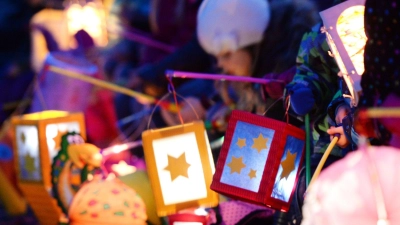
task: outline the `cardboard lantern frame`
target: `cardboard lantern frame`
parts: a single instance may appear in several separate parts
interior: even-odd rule
[[[64,111],[58,111],[52,110],[11,117],[11,122],[14,135],[13,145],[14,145],[14,157],[17,176],[17,183],[41,224],[57,224],[62,216],[61,210],[58,206],[56,201],[51,195],[51,166],[53,154],[56,154],[57,148],[58,144],[54,138],[61,143],[61,136],[64,132],[60,130],[60,126],[70,131],[69,129],[80,133],[86,139],[86,132],[85,128],[84,117],[82,113],[71,113]],[[48,139],[54,139],[54,149],[49,148]],[[57,134],[48,130],[49,126],[56,128]]]
[[[218,160],[211,188],[221,194],[247,202],[259,205],[267,206],[278,210],[287,211],[295,189],[304,155],[305,137],[305,132],[299,128],[289,124],[262,116],[249,113],[243,111],[233,110],[228,123],[228,127]],[[286,197],[276,197],[277,190],[274,186],[282,188],[281,184],[290,188],[285,188]],[[285,162],[288,158],[293,160],[293,165],[289,165],[291,170],[287,173]],[[234,168],[232,164],[237,163],[238,159],[241,165],[239,170]],[[264,147],[259,147],[259,140],[264,143]],[[284,183],[280,183],[282,179],[286,179]],[[244,135],[246,138],[237,138]],[[253,136],[253,141],[249,138]],[[295,151],[292,155],[293,147]]]
[[[214,163],[204,125],[202,121],[196,121],[194,122],[160,129],[143,131],[142,135],[143,145],[147,169],[155,198],[157,213],[160,216],[170,215],[184,209],[200,207],[215,207],[218,203],[218,194],[210,189],[213,174],[215,170]],[[185,172],[185,176],[176,174],[173,178],[173,171],[166,172],[166,168],[165,159],[170,167],[170,160],[176,160],[176,156],[173,156],[174,152],[180,154],[178,158],[184,157],[184,162],[187,166]],[[173,182],[180,182],[180,184],[187,184],[190,189],[180,190],[182,191],[167,189],[173,187]],[[201,188],[202,195],[196,192],[196,188]],[[180,147],[171,146],[171,142],[173,144]],[[180,186],[174,186],[178,188],[183,188]],[[200,182],[196,184],[192,181]],[[175,168],[183,168],[179,166]],[[169,176],[164,175],[169,174]]]
[[[363,60],[363,51],[367,39],[365,35],[363,23],[363,15],[353,16],[354,12],[358,12],[356,7],[359,6],[365,7],[365,0],[348,0],[323,11],[319,12],[324,24],[323,32],[325,32],[327,36],[327,42],[337,63],[345,81],[353,98],[353,105],[356,106],[358,102],[358,92],[361,91],[361,76],[363,71],[359,72],[356,67],[355,62],[351,59],[358,54],[353,54],[354,50],[361,51],[359,53],[358,60]],[[346,49],[345,43],[343,38],[347,38],[348,37],[354,39],[358,38],[356,47],[363,45],[360,49]],[[347,26],[351,26],[348,24],[354,25],[353,29],[345,31],[341,29]],[[345,33],[347,37],[341,37],[339,30],[340,29],[342,34]],[[349,13],[349,11],[353,6],[353,14]],[[352,50],[352,56],[350,56],[349,50]],[[360,34],[361,31],[364,35]]]

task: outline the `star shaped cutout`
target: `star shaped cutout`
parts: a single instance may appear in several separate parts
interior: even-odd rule
[[[248,175],[250,179],[257,177],[256,176],[256,170],[251,169]]]
[[[256,149],[258,152],[259,154],[263,149],[267,149],[267,144],[268,138],[264,138],[261,133],[260,133],[258,137],[257,138],[253,138],[253,143],[252,148]]]
[[[243,162],[243,158],[242,156],[237,158],[233,156],[231,161],[228,165],[228,168],[229,166],[231,170],[230,173],[231,174],[235,172],[239,174],[240,174],[241,170],[242,169],[246,166]]]
[[[286,154],[286,158],[281,163],[282,168],[282,172],[280,178],[281,179],[285,178],[287,179],[290,174],[295,168],[295,161],[297,154],[297,153],[292,154],[289,149]]]
[[[27,153],[24,158],[25,160],[25,170],[29,172],[30,173],[34,172],[35,170],[35,158],[30,156],[30,155],[31,154]]]
[[[57,150],[61,148],[61,139],[63,135],[67,133],[68,132],[61,132],[58,130],[57,129],[57,134],[53,139],[55,143],[55,148],[53,148]]]
[[[179,176],[187,177],[188,179],[188,172],[187,174],[188,169],[190,166],[191,165],[187,163],[185,153],[184,151],[178,158],[173,157],[169,155],[168,156],[168,166],[163,169],[170,171],[171,181],[173,181]]]
[[[238,148],[241,148],[245,146],[246,146],[246,139],[244,138],[245,139],[239,138],[238,139],[238,140],[236,144],[240,147]]]
[[[26,138],[25,134],[23,131],[20,135],[20,138],[23,144],[25,144]]]

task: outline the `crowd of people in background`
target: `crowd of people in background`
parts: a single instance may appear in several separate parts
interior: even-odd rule
[[[57,38],[57,30],[52,30],[41,20],[31,20],[45,9],[61,13],[66,3],[60,0],[7,0],[0,3],[0,84],[0,124],[4,124],[13,113],[29,112],[29,101],[22,107],[24,101],[36,94],[32,85],[42,69],[45,60],[34,46],[41,45],[48,53],[60,51],[77,53],[99,68],[99,78],[150,96],[175,104],[171,91],[171,84],[179,96],[178,101],[181,113],[172,112],[158,104],[148,105],[126,95],[114,93],[95,109],[107,111],[112,121],[105,129],[112,132],[100,137],[88,135],[89,141],[109,140],[100,144],[106,145],[116,140],[121,142],[140,139],[140,132],[149,128],[158,128],[181,124],[181,117],[185,123],[200,119],[205,122],[210,141],[216,140],[224,135],[229,115],[233,109],[243,110],[302,127],[311,126],[312,148],[311,162],[312,172],[316,168],[334,134],[340,134],[338,143],[330,155],[325,167],[341,159],[349,152],[357,149],[358,133],[353,127],[343,129],[343,124],[353,124],[357,109],[351,106],[343,94],[349,94],[336,61],[330,54],[325,34],[321,33],[322,21],[318,13],[344,1],[336,0],[135,0],[114,0],[108,9],[108,18],[117,18],[114,22],[122,32],[113,35],[106,46],[98,46],[88,35],[79,33],[65,41],[75,38],[78,44],[74,48]],[[394,0],[366,0],[365,28],[368,39],[365,51],[365,71],[361,81],[362,91],[359,107],[386,106],[399,106],[399,71],[400,53],[398,4]],[[238,82],[218,81],[199,79],[167,79],[166,70],[214,74],[222,74],[279,80],[265,85]],[[294,196],[289,213],[278,212],[271,218],[265,218],[266,224],[300,224],[305,190],[305,175],[301,173],[297,188],[298,196]],[[399,140],[395,138],[399,135],[396,120],[376,121],[374,129],[376,135],[370,139],[372,144],[398,146]],[[130,38],[128,32],[132,32],[162,45],[157,46]],[[39,33],[45,37],[32,43],[33,34]],[[310,125],[305,123],[306,114],[311,118]],[[218,151],[214,151],[214,157],[218,158]]]

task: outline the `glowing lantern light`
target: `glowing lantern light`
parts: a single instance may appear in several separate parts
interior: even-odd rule
[[[80,30],[84,30],[93,38],[96,45],[101,46],[105,46],[107,43],[107,38],[105,20],[105,13],[102,5],[100,1],[88,1],[83,3],[75,1],[71,1],[67,4],[66,11],[66,15],[68,23],[68,28],[69,32],[73,35]]]
[[[121,160],[120,160],[118,164],[113,164],[111,167],[113,172],[117,173],[119,176],[123,176],[128,174],[133,173],[137,170],[135,166],[128,165],[125,161]]]
[[[164,216],[173,214],[180,210],[198,207],[212,207],[218,205],[218,195],[209,188],[211,183],[212,177],[215,169],[210,147],[202,120],[197,122],[155,130],[146,130],[142,135],[146,164],[156,202],[157,212],[158,216]]]
[[[287,211],[295,189],[304,154],[305,132],[298,128],[286,123],[246,112],[233,110],[228,123],[228,127],[218,160],[215,174],[211,185],[211,189],[230,197],[251,203],[270,207],[278,210]]]
[[[17,170],[17,181],[19,186],[41,224],[56,224],[59,220],[61,215],[61,211],[52,197],[50,192],[51,188],[51,166],[53,159],[60,147],[61,137],[64,133],[73,131],[78,132],[86,139],[86,134],[83,113],[75,113],[71,114],[64,111],[44,111],[41,112],[12,117],[11,122],[15,133],[14,144],[15,158]]]
[[[323,29],[327,36],[327,41],[351,94],[352,101],[352,105],[355,106],[358,104],[358,92],[362,90],[360,85],[361,77],[364,71],[364,49],[367,39],[364,29],[364,18],[365,0],[349,0],[321,12],[320,14],[325,26]]]

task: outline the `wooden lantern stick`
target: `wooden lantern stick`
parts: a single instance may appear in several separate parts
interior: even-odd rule
[[[279,82],[284,83],[284,81],[280,80],[272,79],[258,78],[250,77],[246,77],[230,75],[210,74],[202,73],[198,73],[186,72],[170,70],[166,71],[166,77],[173,78],[182,78],[199,79],[220,80],[232,81],[239,82],[247,82],[254,83],[267,84],[273,82]]]
[[[312,186],[313,182],[317,179],[326,161],[329,155],[336,144],[338,140],[340,135],[339,134],[335,134],[334,137],[331,142],[327,148],[320,161],[315,171],[309,184],[309,187]]]
[[[78,73],[65,69],[53,66],[48,66],[48,70],[52,71],[58,74],[64,75],[65,76],[83,81],[100,87],[130,96],[137,99],[142,102],[150,103],[154,103],[156,100],[154,97],[130,90],[130,89],[126,88],[98,79],[91,77]]]
[[[388,107],[383,108],[379,107],[381,108],[370,108],[366,110],[368,118],[381,118],[400,117],[400,107],[392,107],[388,108]]]

